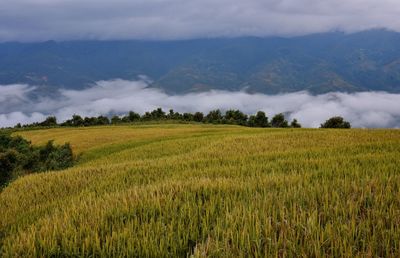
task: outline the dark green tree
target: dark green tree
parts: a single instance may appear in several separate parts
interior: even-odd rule
[[[133,122],[141,120],[140,119],[140,115],[138,113],[131,111],[129,112],[127,117],[128,117],[129,122]]]
[[[95,117],[85,117],[83,122],[84,126],[93,126],[98,124],[97,118]]]
[[[120,117],[116,115],[114,115],[111,119],[111,124],[120,124],[122,121]]]
[[[141,120],[148,121],[152,120],[153,118],[151,113],[150,112],[146,112],[142,115]]]
[[[84,125],[84,121],[82,117],[79,115],[74,114],[72,118],[72,126],[82,126]]]
[[[239,110],[229,110],[225,112],[224,121],[225,119],[226,123],[233,124],[243,125],[247,124],[247,119],[248,119],[247,115],[242,112]]]
[[[349,122],[345,121],[343,117],[337,116],[336,116],[327,120],[322,124],[321,124],[320,128],[334,128],[347,129],[351,128],[351,124]]]
[[[183,120],[186,121],[193,121],[193,114],[189,113],[184,113],[183,116]]]
[[[290,127],[295,128],[301,128],[302,127],[301,124],[296,120],[298,119],[293,119],[290,125]]]
[[[166,114],[165,113],[161,108],[158,108],[154,110],[150,113],[150,117],[153,119],[158,120],[164,119],[166,118]]]
[[[0,152],[0,187],[10,180],[12,179],[13,175],[12,173],[17,166],[18,164],[18,154],[15,150],[11,149],[6,150],[8,151]]]
[[[55,116],[50,116],[46,118],[43,122],[39,123],[40,126],[57,126],[57,120]]]
[[[276,115],[272,118],[271,122],[271,126],[274,127],[280,128],[284,128],[288,127],[288,121],[286,120],[285,119],[284,115],[281,113]]]
[[[110,121],[108,117],[104,116],[98,116],[97,119],[97,125],[106,125],[110,124]]]
[[[254,119],[254,126],[259,127],[270,127],[269,120],[268,122],[268,118],[265,113],[266,112],[260,111],[258,111],[255,116]]]
[[[210,123],[220,123],[223,117],[222,118],[222,114],[220,110],[218,108],[217,110],[213,110],[208,113],[205,120]]]
[[[204,118],[204,114],[201,112],[196,112],[193,116],[193,120],[196,122],[202,122]]]
[[[166,116],[167,119],[174,120],[176,119],[174,110],[172,109],[170,109],[168,114]]]

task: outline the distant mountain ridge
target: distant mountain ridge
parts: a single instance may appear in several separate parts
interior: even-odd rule
[[[333,91],[351,92],[360,91],[385,91],[395,93],[400,93],[400,33],[381,30],[372,30],[352,34],[336,33],[326,33],[290,38],[281,38],[277,37],[263,38],[252,37],[225,39],[201,39],[181,41],[86,41],[27,43],[0,43],[0,84],[26,83],[40,86],[45,91],[51,91],[57,88],[81,89],[97,81],[117,78],[133,80],[144,74],[154,81],[151,86],[160,88],[169,93],[182,93],[204,91],[212,89],[229,90],[242,90],[272,94],[305,90],[315,93],[323,93]]]

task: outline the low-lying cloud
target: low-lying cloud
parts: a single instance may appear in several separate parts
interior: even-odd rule
[[[329,117],[339,115],[350,121],[354,127],[382,128],[389,127],[400,128],[400,94],[392,94],[383,92],[331,93],[319,95],[312,95],[307,92],[299,92],[276,95],[250,94],[243,91],[232,92],[226,91],[211,91],[199,93],[190,93],[182,95],[169,95],[158,89],[148,87],[148,81],[129,81],[116,79],[108,81],[100,81],[91,87],[83,90],[60,90],[51,97],[38,95],[38,87],[34,86],[16,84],[12,85],[0,85],[0,127],[6,127],[13,126],[19,123],[23,124],[41,121],[50,115],[55,115],[60,122],[69,119],[74,113],[83,116],[93,116],[117,114],[125,114],[131,110],[141,113],[160,107],[166,110],[173,109],[179,112],[193,112],[200,111],[206,113],[214,109],[226,110],[231,109],[238,109],[248,114],[252,114],[259,110],[265,111],[270,117],[278,113],[286,113],[289,120],[296,118],[306,127],[317,127]]]

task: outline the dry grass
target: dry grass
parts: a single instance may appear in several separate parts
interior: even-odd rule
[[[255,129],[231,126],[191,125],[154,125],[149,126],[128,126],[28,131],[21,133],[38,145],[52,138],[58,143],[71,142],[77,153],[83,153],[80,164],[63,172],[51,172],[27,176],[14,182],[0,194],[0,236],[1,254],[5,257],[72,256],[131,257],[171,257],[175,256],[216,257],[327,257],[400,257],[400,130],[365,130]]]

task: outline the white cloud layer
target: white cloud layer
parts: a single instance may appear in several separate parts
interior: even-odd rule
[[[18,123],[26,124],[45,120],[45,116],[54,115],[61,121],[68,119],[74,114],[78,114],[82,116],[93,116],[113,114],[125,114],[131,110],[141,113],[161,107],[165,110],[173,109],[179,112],[193,112],[200,111],[206,113],[213,109],[238,109],[248,114],[253,114],[259,110],[265,111],[270,117],[278,113],[286,113],[289,119],[297,118],[305,127],[317,127],[328,118],[339,115],[350,121],[353,127],[400,127],[400,94],[393,94],[382,92],[363,92],[351,94],[343,93],[331,93],[320,95],[311,95],[306,92],[300,92],[277,95],[249,94],[245,92],[212,91],[201,93],[193,93],[182,95],[169,95],[156,88],[148,88],[147,81],[127,81],[118,79],[109,81],[101,81],[92,87],[82,90],[61,90],[57,93],[58,97],[32,96],[37,87],[25,85],[12,85],[0,86],[0,127],[13,126]]]
[[[248,0],[133,0],[14,0],[0,0],[0,41],[12,40],[85,39],[176,39],[206,37],[233,36],[295,35],[336,30],[351,32],[380,27],[400,31],[400,1],[396,0]]]

